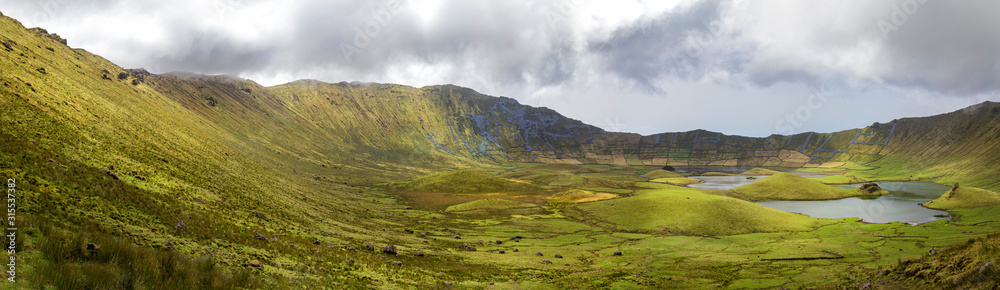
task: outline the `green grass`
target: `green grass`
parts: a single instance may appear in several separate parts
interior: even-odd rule
[[[660,183],[664,183],[673,185],[686,186],[686,185],[702,183],[702,181],[697,179],[685,177],[669,177],[667,178],[658,178],[651,180],[651,182]]]
[[[1000,269],[996,266],[1000,261],[1000,233],[995,233],[986,236],[972,239],[958,245],[942,250],[938,253],[925,255],[916,259],[908,259],[881,271],[882,275],[858,275],[856,282],[850,283],[851,286],[859,287],[865,284],[878,284],[888,288],[946,288],[969,289],[994,289],[1000,286]]]
[[[652,179],[667,178],[682,177],[684,176],[680,174],[672,171],[669,171],[661,169],[651,171],[647,172],[644,174],[647,178]]]
[[[856,190],[842,189],[827,185],[815,180],[808,179],[792,173],[778,173],[771,176],[763,178],[755,182],[735,188],[730,191],[733,195],[748,200],[756,201],[771,200],[826,200],[857,196],[870,195],[869,193]]]
[[[464,203],[451,206],[445,209],[445,212],[469,215],[506,215],[519,214],[523,215],[532,214],[539,214],[545,212],[542,208],[535,204],[511,200],[488,198]]]
[[[948,210],[955,209],[963,209],[985,207],[1000,206],[1000,194],[985,190],[963,186],[958,186],[958,189],[954,188],[944,193],[939,197],[931,201],[923,204],[925,207]]]
[[[701,175],[705,176],[733,176],[734,174],[719,172],[706,172]]]
[[[587,214],[620,230],[659,233],[702,235],[729,235],[749,233],[808,230],[819,224],[817,220],[804,215],[785,212],[769,208],[738,199],[721,196],[705,194],[700,190],[680,187],[653,190],[634,197],[602,201],[579,205],[579,209]]]
[[[488,193],[533,190],[541,189],[537,185],[516,182],[485,173],[477,170],[469,169],[442,173],[433,175],[415,180],[401,183],[394,185],[399,189],[411,191],[424,192],[467,193]]]

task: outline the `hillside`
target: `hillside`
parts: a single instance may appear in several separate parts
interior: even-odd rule
[[[429,288],[448,287],[485,288],[494,282],[525,288],[568,288],[657,287],[730,286],[750,256],[771,253],[773,237],[783,250],[815,244],[817,219],[775,210],[713,192],[647,181],[639,176],[676,184],[698,181],[648,166],[818,167],[850,161],[872,168],[853,173],[868,178],[899,178],[910,175],[998,190],[997,175],[997,104],[990,103],[942,116],[908,119],[838,132],[752,138],[700,130],[644,136],[606,131],[563,116],[553,110],[522,105],[512,98],[493,97],[451,84],[418,88],[393,84],[299,81],[267,88],[241,78],[183,73],[152,74],[140,69],[124,69],[99,56],[67,46],[67,40],[41,29],[27,29],[14,19],[0,17],[0,175],[16,188],[18,274],[29,288],[79,289],[130,288],[323,288]],[[786,173],[777,173],[734,192],[747,199],[829,198],[854,194]],[[898,225],[871,226],[850,221],[829,221],[830,246],[856,252],[849,258],[869,266],[879,263],[856,253],[902,245],[855,241],[911,228]],[[770,265],[751,269],[761,275],[800,273],[805,280],[828,268]],[[934,224],[918,229],[945,232],[940,237],[905,246],[914,249],[957,242],[952,229]],[[653,277],[639,260],[655,258],[662,275]],[[997,228],[969,225],[961,231],[982,235]],[[647,242],[657,255],[628,255]],[[685,235],[740,235],[727,240]],[[913,254],[890,249],[886,260]],[[426,208],[407,193],[426,197]],[[677,248],[698,258],[677,256]]]
[[[944,192],[940,197],[923,204],[925,207],[937,209],[956,209],[1000,206],[1000,194],[980,189],[961,186],[957,184],[948,191]]]

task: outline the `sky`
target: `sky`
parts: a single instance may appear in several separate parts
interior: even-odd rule
[[[551,108],[564,115],[607,130],[648,134],[704,129],[746,136],[838,131],[906,117],[926,116],[949,112],[988,100],[1000,102],[1000,16],[1000,1],[853,0],[823,1],[744,1],[556,0],[552,1],[386,0],[358,1],[320,0],[179,0],[171,1],[113,0],[0,0],[0,11],[30,27],[42,27],[67,39],[70,46],[96,53],[125,68],[144,68],[156,74],[177,71],[238,76],[269,86],[306,78],[328,82],[353,81],[403,84],[418,87],[448,83],[468,87],[488,95],[512,97],[523,104]]]

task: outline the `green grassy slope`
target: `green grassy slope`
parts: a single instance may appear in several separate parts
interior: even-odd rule
[[[655,233],[665,233],[699,235],[729,235],[750,233],[807,230],[819,224],[817,220],[804,215],[785,212],[758,205],[738,199],[715,195],[705,194],[703,190],[681,187],[670,187],[662,189],[652,190],[635,197],[594,202],[577,206],[584,213],[619,230]]]
[[[995,233],[981,238],[971,239],[964,243],[936,252],[931,252],[924,256],[914,259],[908,259],[893,267],[857,278],[858,282],[848,283],[852,287],[860,287],[876,285],[886,288],[915,288],[938,289],[946,288],[957,289],[995,289],[1000,287],[1000,269],[997,265],[1000,261],[1000,234]]]
[[[930,208],[949,210],[954,209],[972,208],[985,207],[1000,206],[1000,194],[980,189],[961,186],[957,188],[953,187],[952,189],[944,193],[939,197],[923,205]]]
[[[741,175],[774,175],[780,173],[780,172],[772,170],[761,168],[753,168],[753,169],[745,171],[746,172],[741,173]]]
[[[442,173],[398,184],[397,187],[403,190],[425,192],[464,193],[491,193],[517,191],[532,190],[540,189],[540,187],[532,184],[516,182],[505,179],[476,170],[470,169]]]
[[[224,288],[250,284],[273,289],[294,276],[299,284],[407,284],[398,278],[416,274],[413,270],[373,271],[385,263],[372,257],[341,253],[346,245],[399,242],[399,237],[383,234],[386,226],[400,226],[391,210],[404,208],[374,184],[447,166],[476,164],[435,149],[429,142],[412,147],[421,157],[407,162],[394,161],[408,156],[366,154],[364,144],[350,144],[312,123],[284,99],[248,81],[222,77],[171,75],[157,76],[134,70],[124,70],[97,56],[65,46],[49,35],[24,29],[13,19],[2,17],[0,25],[0,103],[0,144],[0,169],[6,178],[16,178],[20,194],[18,218],[25,221],[22,257],[35,261],[18,268],[26,283],[68,288],[135,283],[137,288],[201,284]],[[348,258],[360,261],[352,275],[331,275],[342,270]],[[232,274],[252,270],[251,278],[230,281]],[[189,270],[177,276],[146,274],[167,273],[181,266]],[[86,249],[87,243],[100,243],[96,259]],[[103,253],[130,255],[118,260],[101,259]],[[334,264],[309,259],[317,255],[333,258]],[[246,266],[256,259],[263,267]]]
[[[946,184],[958,182],[971,186],[994,191],[1000,190],[1000,167],[996,166],[1000,160],[1000,142],[995,142],[1000,136],[1000,103],[992,102],[986,102],[953,112],[929,117],[899,119],[898,132],[881,153],[885,157],[869,165],[878,167],[866,176],[880,178],[892,177],[901,178],[912,176],[920,177]]]
[[[815,200],[836,199],[855,196],[869,195],[869,193],[858,190],[854,190],[842,189],[823,184],[817,181],[808,179],[792,173],[783,173],[779,172],[755,182],[735,188],[729,191],[735,196],[745,199],[754,201],[771,200]]]

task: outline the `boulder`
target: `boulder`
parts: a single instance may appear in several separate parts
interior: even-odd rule
[[[269,240],[263,235],[259,233],[255,233],[253,237],[256,239],[266,242]]]
[[[613,253],[613,256],[622,256],[622,252],[621,251],[617,251]]]
[[[557,254],[553,256],[556,258],[562,258],[564,257],[559,254]]]
[[[395,246],[393,245],[386,245],[382,250],[382,252],[391,255],[397,255],[397,251]]]

